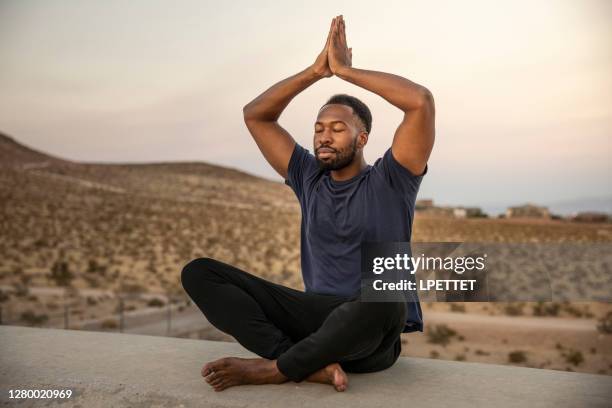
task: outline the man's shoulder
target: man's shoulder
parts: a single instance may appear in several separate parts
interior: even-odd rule
[[[382,156],[377,159],[373,166],[373,173],[376,179],[380,180],[404,197],[411,199],[417,195],[421,182],[428,169],[427,165],[422,174],[416,175],[397,161],[393,155],[391,147],[389,147]]]

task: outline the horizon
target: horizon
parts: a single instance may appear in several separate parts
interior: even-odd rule
[[[242,121],[242,107],[267,88],[311,64],[323,46],[332,16],[343,13],[347,24],[347,38],[353,50],[353,66],[397,74],[430,88],[436,101],[436,141],[418,197],[450,205],[496,206],[481,203],[550,203],[612,196],[608,175],[612,173],[612,76],[612,4],[605,1],[575,2],[559,1],[490,3],[476,0],[459,5],[449,1],[434,5],[408,1],[390,4],[393,14],[361,2],[339,3],[331,9],[317,3],[305,8],[301,3],[242,3],[235,7],[195,1],[182,1],[169,8],[162,3],[145,1],[101,3],[6,1],[0,5],[0,52],[3,68],[0,72],[0,127],[25,144],[69,160],[106,163],[203,162],[234,168],[273,181],[283,181],[265,160]],[[372,164],[389,147],[402,113],[378,96],[334,77],[322,80],[298,95],[289,105],[278,122],[303,146],[312,152],[312,128],[318,107],[332,94],[344,92],[362,99],[373,112],[373,129],[364,156]]]
[[[463,203],[441,203],[437,201],[435,197],[418,197],[417,200],[426,200],[431,199],[436,207],[480,207],[484,212],[490,216],[497,216],[504,213],[507,208],[514,206],[518,206],[531,204],[548,207],[553,210],[554,206],[572,206],[576,208],[580,207],[580,201],[585,202],[600,202],[597,208],[584,208],[576,210],[569,210],[553,211],[554,215],[569,216],[574,215],[579,212],[602,212],[612,216],[612,195],[610,196],[599,196],[583,197],[573,200],[569,200],[547,203],[539,203],[526,200],[521,202],[505,203],[473,203],[469,204]],[[24,144],[18,138],[13,135],[8,134],[0,129],[0,137],[6,137],[21,146],[35,151],[46,156],[50,156],[62,160],[66,160],[80,164],[101,165],[136,165],[159,164],[170,164],[199,163],[221,167],[231,170],[236,170],[269,181],[284,184],[282,181],[261,176],[236,167],[222,165],[200,160],[191,161],[189,160],[132,162],[128,161],[115,162],[93,161],[79,161],[73,160],[60,156],[51,155],[38,147]],[[578,207],[573,201],[579,202]]]

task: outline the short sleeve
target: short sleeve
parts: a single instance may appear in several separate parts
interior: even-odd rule
[[[315,157],[306,149],[296,142],[293,152],[288,165],[288,176],[284,183],[291,187],[300,201],[301,203],[308,182],[312,177],[318,173],[318,165]]]
[[[416,175],[414,174],[396,160],[392,153],[392,149],[390,147],[384,154],[382,158],[375,163],[375,166],[392,188],[398,192],[402,196],[412,201],[415,200],[422,180],[428,171],[428,164],[421,175]]]

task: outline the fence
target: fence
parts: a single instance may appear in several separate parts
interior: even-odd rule
[[[53,302],[45,306],[38,296],[30,294],[0,303],[0,324],[38,327],[122,332],[175,336],[182,336],[186,332],[199,330],[210,325],[185,294],[149,293],[114,293],[106,291],[85,290],[81,292],[63,288],[61,304]],[[176,321],[180,323],[179,327],[174,327]],[[94,296],[90,292],[97,292]]]

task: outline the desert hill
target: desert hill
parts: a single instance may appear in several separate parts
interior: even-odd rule
[[[58,165],[64,165],[69,164],[69,162],[49,155],[31,148],[19,143],[9,136],[1,132],[0,133],[0,167],[14,167],[32,164],[51,163]]]
[[[3,164],[0,170],[0,189],[2,222],[5,226],[0,241],[0,250],[7,255],[0,266],[0,284],[14,284],[21,274],[32,285],[54,285],[49,279],[51,267],[58,262],[66,262],[74,276],[71,286],[117,289],[119,275],[143,290],[161,291],[170,287],[179,288],[178,275],[183,265],[195,256],[219,256],[229,261],[256,268],[262,274],[281,275],[283,269],[296,269],[299,249],[294,244],[299,237],[299,210],[292,192],[284,184],[259,178],[234,169],[203,163],[101,164],[73,162],[50,156],[22,145],[5,134],[0,139],[0,155]],[[83,274],[90,263],[101,265],[112,275],[103,277]],[[270,263],[263,261],[266,251],[284,253],[284,260]]]

